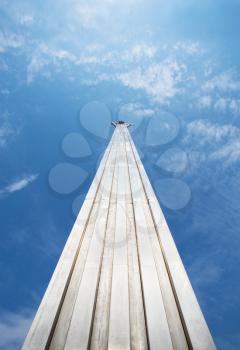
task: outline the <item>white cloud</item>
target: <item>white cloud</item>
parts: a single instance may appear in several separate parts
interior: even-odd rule
[[[0,335],[1,333],[0,342],[0,348],[6,350],[12,350],[21,348],[23,342],[31,323],[33,316],[33,310],[23,310],[18,312],[7,312],[5,311],[1,312],[0,323]]]
[[[22,47],[25,43],[25,41],[23,37],[14,33],[0,31],[0,53],[6,52],[9,49],[16,49]]]
[[[196,103],[197,107],[201,109],[208,109],[212,107],[214,111],[221,113],[229,112],[235,115],[240,114],[240,99],[231,98],[227,97],[222,97],[214,98],[214,96],[208,95],[204,95],[200,97],[199,97]]]
[[[213,73],[214,69],[216,69],[216,61],[211,59],[207,59],[206,61],[203,61],[203,72],[205,77],[210,77]]]
[[[80,2],[78,6],[75,7],[75,10],[81,24],[84,28],[88,29],[96,26],[96,25],[99,21],[104,19],[108,14],[110,10],[111,9],[105,5],[103,0],[103,6],[99,6],[98,2],[93,1],[92,3],[84,3],[84,4]]]
[[[127,72],[117,74],[116,78],[125,86],[135,89],[142,89],[157,102],[163,103],[167,101],[181,91],[178,85],[182,80],[182,76],[186,69],[185,65],[179,63],[175,60],[165,60],[160,63],[151,64],[147,69],[139,68],[134,69]]]
[[[183,140],[183,143],[191,146],[191,150],[189,151],[189,155],[195,165],[199,164],[206,161],[221,161],[221,166],[227,166],[235,162],[240,161],[240,129],[232,125],[227,124],[223,125],[218,124],[205,120],[197,120],[190,123],[186,125],[186,134]],[[197,157],[197,162],[193,161],[195,156]]]
[[[201,47],[199,42],[186,42],[180,41],[182,42],[178,42],[174,45],[174,49],[177,50],[183,51],[188,54],[192,55],[195,54],[199,54],[204,52],[203,48]]]
[[[212,151],[211,158],[213,160],[225,160],[225,164],[226,162],[227,164],[236,162],[240,160],[240,139],[238,138],[233,140],[232,140],[225,145],[223,145],[217,150],[213,152]],[[240,138],[240,134],[239,132],[239,136]]]
[[[224,98],[219,98],[214,105],[214,109],[221,112],[226,110],[228,106],[228,99]]]
[[[58,69],[64,64],[68,64],[69,63],[77,66],[81,65],[86,67],[91,64],[99,64],[97,65],[113,63],[114,59],[112,52],[103,53],[99,53],[102,47],[98,47],[92,48],[88,47],[78,56],[77,56],[69,51],[62,49],[54,48],[44,43],[39,44],[32,57],[30,62],[27,67],[27,83],[31,84],[40,73],[44,76],[48,78],[47,71],[45,68],[51,66]],[[86,79],[85,85],[93,85],[92,81],[88,84]],[[98,78],[96,83],[102,80]],[[51,75],[50,70],[49,73]]]
[[[157,47],[152,45],[149,45],[145,43],[137,43],[135,44],[123,53],[123,59],[125,59],[128,61],[133,61],[137,59],[147,58],[150,59],[154,57],[157,51]]]
[[[75,55],[66,50],[60,49],[56,49],[52,48],[45,44],[41,44],[38,48],[38,51],[47,56],[50,57],[54,60],[64,60],[73,61],[73,63],[76,59]]]
[[[124,67],[126,67],[126,63],[130,65],[136,63],[140,66],[139,62],[147,64],[149,60],[153,59],[157,51],[157,47],[143,42],[140,43],[136,43],[124,48],[119,55],[119,50],[106,50],[102,45],[89,45],[83,48],[79,54],[62,49],[54,48],[44,43],[39,44],[27,67],[27,83],[30,84],[35,80],[36,76],[40,74],[44,75],[47,71],[45,68],[51,65],[58,69],[64,64],[71,64],[77,66],[81,66],[87,71],[89,71],[89,65],[99,66],[99,68],[110,67],[121,73],[98,72],[98,76],[94,77],[94,70],[91,78],[82,79],[81,82],[86,85],[95,85],[103,81],[121,81],[129,85],[127,82],[127,74],[138,74],[135,71],[122,73]],[[171,94],[170,89],[172,89],[172,80],[178,78],[180,74],[180,70],[183,70],[183,66],[172,60],[166,60],[159,64],[155,64],[151,65],[140,73],[143,80],[146,70],[148,74],[148,79],[162,79],[159,81],[154,81],[154,85],[153,89],[161,89],[160,93],[163,93],[163,83],[165,87],[164,94]],[[148,85],[149,85],[148,90],[150,90],[151,83],[149,80]],[[147,88],[146,83],[144,88]]]
[[[129,115],[135,116],[140,118],[144,117],[148,117],[153,116],[155,112],[154,110],[150,108],[146,108],[142,105],[138,103],[128,103],[121,107],[120,112],[124,119],[124,115]]]
[[[229,70],[218,75],[204,83],[203,87],[201,88],[205,91],[210,91],[217,90],[225,92],[234,91],[236,91],[240,89],[240,80],[237,78],[232,70]]]
[[[30,26],[34,21],[34,16],[30,14],[24,14],[20,16],[19,19],[19,23],[24,26]]]
[[[99,29],[101,25],[104,25],[114,18],[118,21],[122,15],[130,13],[131,9],[135,6],[141,2],[141,0],[123,0],[120,2],[116,0],[103,0],[100,2],[97,0],[92,0],[87,2],[83,0],[74,1],[69,5],[72,9],[72,18],[76,18],[81,26],[85,29]]]
[[[232,99],[229,103],[229,107],[231,111],[235,114],[240,114],[240,99]]]
[[[0,116],[0,147],[5,147],[12,138],[17,135],[19,131],[15,126],[13,128],[11,121],[11,114],[7,111],[9,110],[5,110]],[[5,92],[6,94],[8,90],[6,90]]]
[[[217,99],[214,105],[214,109],[219,112],[224,112],[229,111],[233,113],[234,114],[239,114],[240,112],[240,100],[238,99],[226,98],[222,97],[218,99]]]
[[[5,125],[4,125],[0,127],[0,147],[2,147],[6,145],[8,140],[9,140],[9,139],[14,133],[14,132],[9,126]]]
[[[31,60],[27,67],[27,82],[28,84],[32,83],[37,75],[38,74],[42,71],[44,67],[50,65],[48,64],[53,64],[57,66],[62,62],[71,62],[75,63],[76,59],[75,55],[74,55],[66,50],[52,48],[47,45],[43,43],[37,46],[37,48],[31,59]],[[46,73],[46,71],[44,76],[49,77]]]
[[[99,75],[95,78],[81,79],[81,83],[84,85],[89,86],[95,86],[100,83],[106,81],[113,81],[114,79],[112,75],[110,74],[103,73],[101,74],[97,74]]]
[[[79,56],[75,61],[75,64],[78,65],[89,65],[87,64],[96,65],[104,65],[102,64],[113,65],[116,61],[116,57],[115,52],[111,51],[105,53],[104,52],[92,54],[84,53]]]
[[[21,190],[26,187],[32,182],[36,180],[38,176],[38,174],[32,174],[23,177],[17,180],[13,181],[13,182],[2,189],[0,191],[0,195],[5,195],[13,193]]]
[[[222,141],[223,139],[227,137],[234,138],[238,136],[240,131],[237,127],[230,125],[222,125],[210,122],[210,121],[202,119],[199,119],[187,124],[187,133],[186,138],[188,139],[190,137],[198,138],[200,143],[213,143]]]
[[[208,108],[210,107],[212,103],[212,99],[210,95],[205,95],[207,96],[203,96],[199,98],[198,103],[197,103],[199,108]]]
[[[76,65],[85,65],[89,64],[100,65],[106,65],[114,67],[127,63],[132,63],[152,59],[155,55],[157,51],[157,47],[141,42],[143,43],[138,43],[131,45],[127,48],[122,50],[120,55],[118,50],[105,50],[104,47],[99,47],[94,46],[93,48],[89,47],[83,50],[83,53],[71,60],[74,61]]]
[[[33,82],[37,74],[39,73],[46,63],[44,59],[41,57],[37,56],[33,56],[31,60],[31,61],[27,67],[27,83],[29,84]]]

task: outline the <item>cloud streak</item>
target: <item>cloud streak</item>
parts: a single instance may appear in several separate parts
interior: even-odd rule
[[[20,128],[17,128],[16,125],[16,121],[14,125],[13,122],[13,115],[7,110],[4,111],[4,112],[0,114],[0,147],[5,147],[9,142],[12,139],[20,132]],[[9,90],[5,89],[7,90],[2,90],[1,93],[7,95],[9,94]]]
[[[23,177],[22,178],[12,182],[12,183],[0,190],[0,195],[8,195],[21,190],[28,186],[31,183],[37,179],[38,175],[39,174],[33,174],[31,175],[30,175]]]

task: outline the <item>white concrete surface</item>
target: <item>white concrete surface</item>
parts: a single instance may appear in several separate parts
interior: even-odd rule
[[[128,131],[127,125],[115,124],[116,128],[66,244],[23,346],[22,350],[99,350],[104,349],[119,350],[172,349],[183,350],[187,349],[206,350],[216,349],[197,301],[171,234],[153,190]]]

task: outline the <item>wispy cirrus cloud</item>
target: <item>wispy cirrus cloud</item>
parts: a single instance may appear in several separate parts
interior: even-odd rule
[[[189,151],[190,156],[193,164],[197,164],[199,167],[203,162],[210,161],[221,161],[221,168],[223,165],[227,166],[239,161],[240,161],[240,130],[238,127],[228,124],[221,125],[221,124],[214,123],[208,120],[200,119],[201,120],[196,120],[186,125],[186,131],[185,136],[183,140],[183,144],[188,145],[192,148]],[[196,161],[194,161],[193,157],[197,157]]]
[[[27,309],[18,311],[14,312],[6,311],[2,310],[0,320],[0,335],[1,333],[0,342],[0,349],[9,350],[15,350],[20,349],[29,328],[35,311]]]
[[[236,115],[240,114],[240,99],[232,97],[233,98],[222,96],[223,97],[218,97],[212,96],[211,94],[209,95],[204,95],[200,97],[197,101],[197,107],[200,109],[207,110],[205,109],[210,109],[213,111],[220,113],[225,113],[227,112]]]
[[[240,99],[221,97],[217,99],[214,105],[214,109],[219,112],[230,112],[234,114],[239,114],[240,112]]]
[[[16,125],[13,126],[11,112],[10,114],[8,110],[4,110],[0,115],[0,148],[2,148],[6,146],[12,138],[13,138],[19,133],[20,129],[16,127]],[[3,94],[9,94],[9,90],[5,89],[2,89],[1,92]]]
[[[102,26],[106,26],[108,22],[115,20],[119,21],[119,17],[123,15],[129,14],[133,8],[143,1],[141,0],[124,0],[120,2],[116,1],[108,0],[104,0],[100,2],[96,0],[88,1],[90,2],[72,0],[68,6],[71,10],[69,14],[74,21],[77,20],[79,25],[86,30],[98,29]]]
[[[76,56],[68,51],[66,50],[53,48],[48,45],[44,43],[40,43],[37,47],[31,58],[31,59],[27,67],[27,82],[28,84],[32,83],[37,75],[41,73],[46,76],[46,71],[44,74],[44,67],[51,65],[59,67],[62,63],[67,62],[76,63]]]
[[[240,90],[240,81],[233,70],[228,70],[226,71],[221,73],[210,79],[203,84],[202,89],[205,91],[212,91],[217,90],[223,92],[235,91]]]
[[[25,44],[25,40],[23,36],[17,34],[12,32],[6,32],[0,31],[0,53],[3,53],[10,49],[17,49],[21,47]]]
[[[221,73],[214,76],[203,83],[201,89],[203,95],[198,98],[197,103],[198,108],[203,109],[210,109],[214,112],[223,113],[227,112],[235,115],[240,113],[240,101],[239,97],[240,87],[240,80],[239,76],[234,69],[230,69],[224,71]]]
[[[150,117],[154,115],[155,111],[154,109],[144,107],[144,106],[138,103],[129,103],[122,106],[122,108],[120,110],[121,115],[127,115],[129,114],[134,117],[134,116],[139,118],[146,117]]]
[[[14,133],[13,130],[7,125],[5,124],[0,127],[0,147],[4,147],[6,144],[8,140],[13,134]]]
[[[229,92],[236,92],[240,87],[240,83],[233,69],[228,70],[213,76],[213,64],[203,58],[203,62],[197,67],[189,66],[188,55],[198,56],[200,54],[206,55],[206,50],[197,42],[177,42],[171,49],[158,46],[143,40],[125,44],[121,49],[121,53],[116,47],[107,50],[104,45],[92,42],[83,47],[64,48],[44,42],[39,43],[33,52],[27,68],[27,84],[34,83],[36,77],[40,76],[46,79],[53,79],[62,70],[71,74],[72,68],[80,74],[80,80],[83,85],[97,85],[102,82],[117,82],[130,89],[143,91],[154,103],[167,104],[175,96],[185,96],[186,102],[191,95],[196,98],[194,105],[201,109],[211,109],[218,112],[230,111],[233,115],[239,113],[239,102],[237,98],[229,98]],[[206,65],[208,70],[207,76],[213,77],[202,83],[202,77],[206,75]],[[91,75],[89,73],[91,65]]]
[[[34,22],[34,16],[31,14],[23,14],[19,16],[19,23],[23,26],[29,26],[33,24]]]
[[[37,179],[38,175],[39,174],[33,174],[25,176],[24,176],[14,181],[6,186],[0,190],[0,196],[7,195],[8,195],[21,190],[28,186],[31,183]]]
[[[174,49],[178,51],[182,51],[188,54],[192,55],[204,53],[204,51],[199,42],[195,41],[188,41],[190,42],[183,41],[179,41],[174,45]]]
[[[69,64],[76,67],[87,67],[90,65],[101,67],[118,67],[121,71],[121,66],[127,63],[140,63],[143,61],[148,60],[154,57],[158,49],[156,46],[142,42],[138,42],[122,50],[121,55],[119,55],[119,51],[115,49],[107,50],[103,47],[99,45],[91,45],[87,46],[80,52],[74,53],[69,50],[56,48],[45,43],[40,43],[35,50],[27,67],[27,82],[32,83],[37,75],[44,72],[44,68],[51,65],[58,69],[64,65]],[[101,76],[105,76],[106,80],[111,80],[113,79],[112,75],[102,73],[94,80],[99,82],[102,81]]]

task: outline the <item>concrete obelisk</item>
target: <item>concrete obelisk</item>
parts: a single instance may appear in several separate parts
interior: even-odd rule
[[[185,349],[208,350],[215,349],[214,343],[188,278],[165,219],[135,147],[128,131],[129,124],[119,121],[114,123],[115,130],[66,244],[23,346],[23,350],[85,350],[89,349],[134,350]]]

